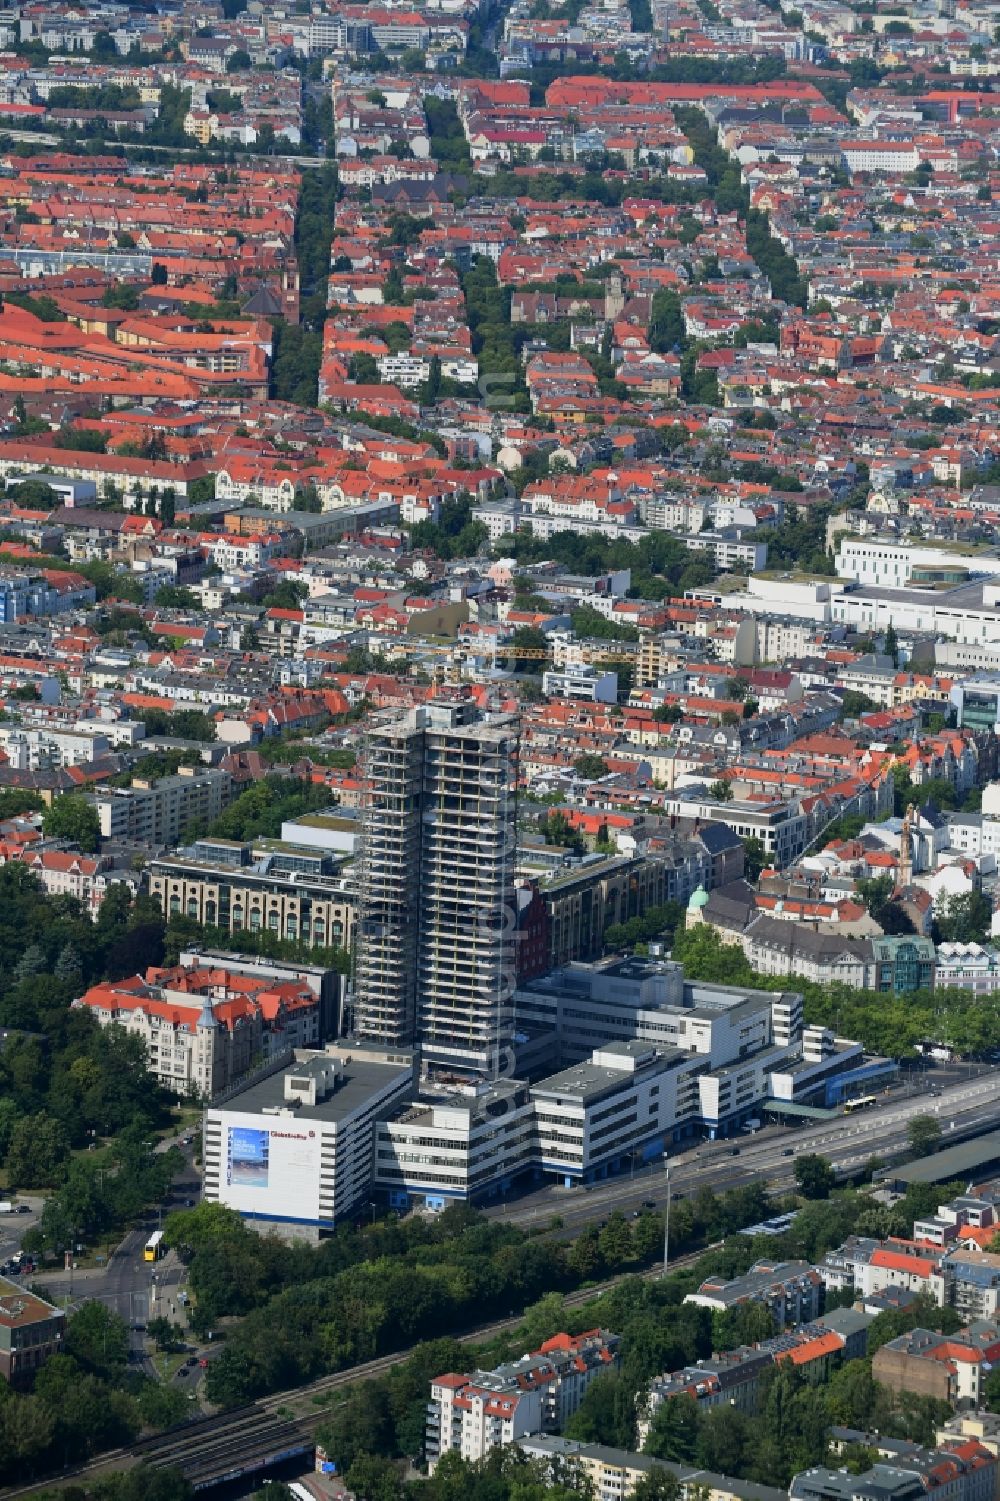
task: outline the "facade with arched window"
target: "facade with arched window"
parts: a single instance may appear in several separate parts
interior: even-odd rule
[[[167,917],[184,915],[203,925],[231,932],[271,933],[279,939],[317,948],[333,947],[349,949],[353,941],[355,903],[344,878],[333,876],[306,876],[301,873],[264,872],[247,866],[231,868],[190,857],[171,856],[151,861],[146,872],[150,891]]]

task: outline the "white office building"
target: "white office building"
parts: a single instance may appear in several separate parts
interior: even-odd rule
[[[331,1231],[368,1199],[371,1191],[376,1125],[397,1110],[414,1089],[414,1060],[410,1053],[355,1045],[330,1045],[322,1052],[301,1052],[293,1064],[239,1089],[224,1103],[206,1110],[204,1118],[204,1199],[233,1208],[257,1228],[292,1238],[317,1239],[321,1231]]]
[[[545,671],[542,678],[542,691],[546,697],[563,700],[581,700],[594,703],[616,704],[618,693],[618,674],[613,671],[602,672],[592,667],[578,666],[579,667]]]
[[[373,1186],[392,1208],[406,1209],[414,1200],[433,1210],[441,1210],[452,1200],[466,1201],[490,1189],[504,1191],[533,1161],[535,1131],[533,1102],[527,1083],[515,1080],[501,1080],[460,1086],[456,1093],[418,1099],[400,1115],[377,1124]]]

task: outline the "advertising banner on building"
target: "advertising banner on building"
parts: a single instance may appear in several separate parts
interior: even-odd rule
[[[318,1220],[321,1153],[321,1135],[314,1125],[292,1119],[279,1119],[264,1125],[259,1116],[248,1117],[234,1114],[225,1120],[225,1160],[220,1188],[222,1201],[235,1209],[256,1215],[309,1220]]]

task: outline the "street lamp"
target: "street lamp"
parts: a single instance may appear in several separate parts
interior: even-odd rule
[[[665,1171],[666,1193],[666,1204],[664,1222],[663,1277],[667,1274],[669,1258],[669,1235],[671,1195],[670,1166],[669,1160],[665,1157],[664,1167]]]

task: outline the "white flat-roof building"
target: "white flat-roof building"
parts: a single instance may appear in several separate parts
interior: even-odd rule
[[[594,1052],[589,1062],[578,1064],[532,1087],[537,1137],[537,1159],[543,1171],[555,1174],[568,1188],[630,1155],[642,1145],[650,1157],[663,1153],[679,1120],[692,1119],[698,1111],[697,1076],[706,1066],[697,1057],[674,1050],[663,1052],[640,1042],[613,1042]]]
[[[321,1230],[331,1231],[371,1194],[376,1125],[397,1110],[414,1089],[414,1058],[409,1052],[383,1050],[357,1043],[346,1046],[329,1045],[324,1052],[302,1052],[294,1063],[237,1091],[223,1104],[206,1110],[204,1118],[204,1198],[233,1208],[256,1226],[292,1238],[317,1239]]]
[[[374,1187],[386,1196],[390,1207],[406,1208],[417,1197],[430,1209],[442,1209],[449,1201],[470,1199],[490,1187],[504,1188],[532,1163],[535,1131],[534,1106],[527,1084],[516,1079],[469,1084],[452,1094],[435,1099],[418,1099],[400,1116],[377,1124]]]
[[[574,699],[597,703],[617,703],[618,677],[615,671],[601,672],[591,667],[581,666],[558,671],[554,670],[546,671],[542,678],[542,691],[547,697],[561,699]]]

